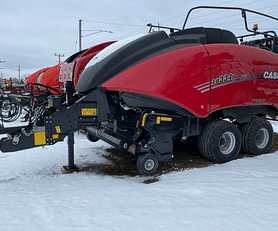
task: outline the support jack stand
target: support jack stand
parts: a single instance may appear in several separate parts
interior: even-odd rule
[[[68,166],[64,166],[61,168],[61,172],[64,173],[69,173],[81,171],[83,170],[83,167],[81,166],[76,166],[74,163],[74,132],[69,132],[68,135]]]

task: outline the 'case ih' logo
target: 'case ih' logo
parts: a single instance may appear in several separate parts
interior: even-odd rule
[[[276,72],[271,72],[265,71],[263,75],[264,78],[267,79],[278,79],[278,73]]]

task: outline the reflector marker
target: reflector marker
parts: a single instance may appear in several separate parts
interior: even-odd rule
[[[82,108],[81,111],[81,115],[84,116],[95,116],[99,113],[98,112],[97,108]]]
[[[55,126],[56,131],[57,133],[61,133],[61,131],[60,126]]]
[[[161,124],[159,123],[163,121],[167,122],[171,122],[172,120],[172,118],[170,117],[157,117],[156,124]]]

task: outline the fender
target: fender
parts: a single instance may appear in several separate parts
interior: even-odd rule
[[[224,117],[230,117],[234,118],[241,124],[250,122],[252,118],[255,115],[264,114],[269,116],[274,119],[276,118],[276,115],[277,111],[275,107],[264,105],[260,105],[256,106],[245,106],[229,108],[223,109],[223,110]]]

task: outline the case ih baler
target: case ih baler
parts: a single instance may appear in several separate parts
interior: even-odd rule
[[[56,97],[44,87],[44,99],[33,109],[28,125],[23,127],[1,128],[0,132],[10,134],[1,140],[1,152],[11,152],[46,145],[53,145],[68,136],[68,145],[69,165],[65,167],[68,171],[75,169],[73,152],[74,132],[80,129],[86,130],[90,141],[101,139],[121,150],[133,153],[137,158],[137,168],[143,174],[154,174],[160,161],[171,161],[173,154],[173,139],[198,138],[199,151],[205,158],[218,162],[225,162],[236,158],[240,150],[252,154],[266,153],[271,146],[273,138],[273,129],[267,119],[276,119],[278,104],[278,37],[274,31],[259,32],[257,28],[249,29],[247,25],[246,13],[250,12],[278,21],[278,19],[264,14],[240,8],[208,7],[197,7],[190,10],[182,29],[163,27],[170,30],[170,34],[160,31],[119,41],[109,45],[97,53],[86,66],[74,88],[73,81],[65,81],[65,92]],[[249,34],[238,37],[228,30],[201,27],[185,29],[186,22],[191,11],[200,8],[207,8],[240,10]],[[263,38],[244,42],[245,37],[263,35]],[[240,37],[241,44],[237,43]]]

